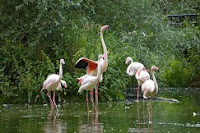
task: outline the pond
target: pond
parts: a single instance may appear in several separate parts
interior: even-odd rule
[[[86,103],[68,103],[59,105],[59,111],[57,116],[51,114],[49,105],[15,105],[5,104],[0,106],[0,132],[5,133],[13,133],[22,132],[27,133],[31,132],[36,133],[44,132],[69,133],[111,133],[142,132],[175,133],[173,132],[189,133],[200,132],[200,93],[199,89],[177,88],[163,88],[156,97],[174,98],[180,101],[178,102],[176,101],[155,99],[147,100],[143,101],[141,98],[139,102],[131,101],[125,101],[115,102],[99,103],[99,113],[94,113],[91,111],[87,113]]]

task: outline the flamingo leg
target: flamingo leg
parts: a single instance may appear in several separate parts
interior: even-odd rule
[[[138,84],[137,91],[137,98],[136,102],[139,102],[139,86]]]
[[[90,91],[90,97],[92,104],[92,114],[94,112],[94,108],[95,108],[94,103],[94,96],[93,91]],[[97,109],[95,109],[95,110],[96,110]]]
[[[137,113],[138,121],[139,125],[138,123],[138,127],[140,130],[140,113],[139,106],[139,102],[137,102]]]
[[[145,128],[145,109],[144,98],[143,101],[143,128]]]
[[[95,102],[96,108],[98,111],[98,89],[99,83],[98,81],[95,89]]]
[[[149,119],[149,124],[152,124],[152,107],[150,102],[151,102],[151,101],[148,103],[148,107]]]
[[[51,91],[47,90],[47,95],[49,98],[49,99],[51,105],[51,109],[53,109],[53,102],[51,98],[50,92]]]
[[[87,111],[89,114],[89,106],[88,101],[89,103],[88,96],[88,90],[86,93],[86,99]]]
[[[58,110],[55,100],[55,92],[54,90],[53,97],[53,103],[56,108],[56,110]]]

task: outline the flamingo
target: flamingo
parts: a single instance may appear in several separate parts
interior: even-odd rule
[[[89,58],[81,57],[76,63],[75,68],[81,68],[86,69],[86,75],[83,76],[77,79],[78,82],[80,82],[89,75],[97,75],[97,67],[99,63],[101,66],[101,75],[99,81],[98,81],[96,86],[95,89],[95,97],[96,107],[98,107],[98,88],[99,82],[102,82],[103,78],[103,73],[106,72],[108,65],[108,53],[105,42],[103,36],[103,31],[107,30],[108,28],[109,30],[109,25],[105,25],[100,28],[100,36],[103,49],[103,53],[102,57],[99,62],[88,59]]]
[[[150,79],[150,75],[149,74],[145,68],[141,68],[141,66],[136,73],[135,75],[135,79],[136,78],[138,83],[137,92],[137,101],[139,101],[139,89],[140,87],[145,81]]]
[[[87,91],[86,95],[86,99],[88,111],[89,111],[88,102],[88,91],[89,91],[92,92],[99,81],[100,78],[102,74],[101,73],[101,66],[100,62],[103,57],[101,54],[98,56],[98,61],[97,74],[96,76],[90,75],[85,76],[80,82],[79,80],[80,86],[80,87],[78,91],[80,93],[84,90],[86,90]],[[94,108],[94,103],[92,98],[94,97],[91,97],[91,100]]]
[[[150,75],[149,74],[145,68],[145,67],[142,63],[138,62],[133,62],[133,59],[131,57],[127,57],[125,63],[125,64],[129,64],[129,66],[127,68],[126,72],[128,76],[134,76],[135,74],[135,79],[136,77],[138,83],[137,92],[137,102],[139,99],[139,89],[143,82],[146,80],[150,79]]]
[[[60,83],[56,89],[57,91],[61,91],[62,85],[64,88],[68,88],[67,87],[66,81],[62,80],[61,79]]]
[[[151,69],[151,73],[153,80],[150,79],[145,81],[142,85],[141,88],[142,88],[143,96],[144,99],[149,98],[153,96],[158,93],[158,86],[154,73],[155,70],[159,70],[159,68],[155,66],[152,66]]]
[[[127,75],[132,76],[134,76],[138,69],[141,68],[145,68],[143,64],[139,62],[133,62],[133,59],[131,57],[127,57],[125,63],[125,64],[129,64],[129,66],[128,66],[126,71]]]
[[[59,75],[57,74],[53,74],[49,75],[45,81],[43,82],[43,86],[40,92],[41,92],[46,89],[47,91],[47,96],[48,96],[51,103],[51,107],[56,107],[57,110],[56,102],[55,101],[55,90],[61,88],[61,83],[64,82],[60,79],[62,79],[63,72],[62,69],[62,65],[66,63],[65,62],[64,59],[60,59],[60,62]],[[50,94],[50,91],[53,91],[54,92],[53,95],[53,101]]]

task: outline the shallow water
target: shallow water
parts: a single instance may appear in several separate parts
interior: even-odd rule
[[[110,133],[115,133],[123,132],[121,133],[131,132],[129,133],[138,132],[155,132],[162,133],[166,132],[171,133],[177,132],[186,133],[200,132],[200,94],[198,90],[194,89],[188,89],[182,88],[176,89],[168,88],[167,90],[163,89],[156,97],[175,98],[180,102],[173,102],[166,100],[157,100],[155,99],[142,101],[144,100],[140,99],[138,103],[134,101],[99,103],[99,113],[93,113],[90,111],[88,115],[85,103],[63,104],[59,105],[59,111],[56,117],[50,110],[50,107],[46,105],[11,105],[5,104],[0,106],[0,132],[4,133],[31,132],[64,133],[68,132],[69,133],[94,133],[98,132],[101,133],[105,132]]]

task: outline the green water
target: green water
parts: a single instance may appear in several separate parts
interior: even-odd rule
[[[153,100],[143,101],[142,99],[137,103],[134,101],[131,102],[127,101],[119,102],[99,103],[99,113],[86,113],[86,107],[85,103],[68,103],[59,105],[59,111],[57,116],[51,114],[49,105],[7,105],[9,104],[0,105],[0,132],[5,133],[16,133],[20,132],[35,133],[45,132],[50,133],[50,132],[59,133],[77,133],[82,132],[93,133],[97,132],[102,133],[104,132],[109,133],[116,133],[123,132],[121,133],[132,132],[147,132],[170,133],[193,133],[200,132],[200,95],[199,90],[195,89],[185,89],[183,88],[179,89],[163,89],[156,97],[161,97],[172,98],[176,98],[181,102],[172,102],[161,100]]]

